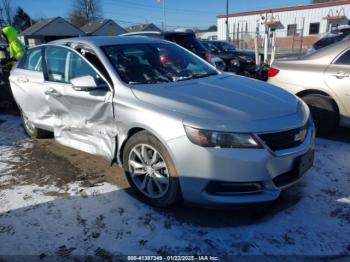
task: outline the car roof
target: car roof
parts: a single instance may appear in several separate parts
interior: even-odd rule
[[[155,34],[160,35],[163,33],[159,31],[139,31],[137,32],[133,32],[122,34],[122,36],[130,36],[144,34],[142,35],[151,34]]]
[[[138,31],[140,32],[135,32],[123,34],[122,36],[126,36],[143,35],[153,35],[168,36],[172,35],[187,36],[194,36],[196,35],[192,32],[180,31],[161,31],[163,32],[155,31]]]
[[[63,39],[57,40],[49,43],[58,44],[64,44],[68,42],[73,43],[84,43],[97,46],[119,45],[120,44],[132,44],[153,43],[159,43],[164,42],[160,39],[152,38],[141,36],[131,36],[133,37],[127,36],[82,36],[84,37],[79,37]]]

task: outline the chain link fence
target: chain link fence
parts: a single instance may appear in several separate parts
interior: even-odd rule
[[[293,29],[285,30],[275,30],[275,41],[276,53],[275,58],[297,57],[303,54],[309,47],[319,39],[319,35],[308,36],[304,36],[302,29],[297,29]],[[242,32],[236,33],[231,35],[230,39],[233,44],[237,47],[241,49],[248,49],[255,50],[255,38],[257,38],[257,42],[258,48],[260,53],[264,53],[265,31],[261,31],[259,32]],[[273,32],[270,31],[268,41],[268,53],[271,54],[274,40],[273,36]]]

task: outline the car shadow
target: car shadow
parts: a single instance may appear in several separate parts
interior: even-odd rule
[[[190,224],[201,227],[223,228],[228,227],[235,227],[260,223],[267,221],[275,216],[275,215],[287,210],[296,205],[303,198],[303,191],[305,187],[305,183],[303,181],[281,192],[279,198],[274,201],[254,204],[238,204],[222,207],[206,207],[192,206],[184,204],[166,209],[154,209],[165,215],[171,217],[181,222]]]
[[[340,142],[350,143],[350,128],[348,127],[338,127],[332,134],[325,136],[319,137],[322,138],[332,140]]]
[[[28,203],[24,206],[15,203],[13,208],[0,212],[0,223],[7,229],[0,232],[0,237],[3,243],[0,247],[0,254],[17,253],[10,249],[14,246],[21,246],[21,254],[37,254],[43,257],[70,258],[77,252],[85,252],[84,248],[89,247],[89,252],[94,256],[99,257],[101,249],[104,250],[103,255],[123,254],[123,243],[128,243],[129,250],[135,250],[135,254],[144,253],[148,246],[161,249],[151,251],[158,253],[164,252],[158,239],[165,235],[171,239],[177,239],[179,231],[193,230],[192,234],[199,234],[208,228],[233,227],[258,223],[291,206],[298,202],[299,196],[294,193],[288,193],[273,203],[262,205],[253,205],[242,207],[227,208],[217,210],[191,207],[182,205],[168,210],[152,208],[134,199],[134,192],[130,189],[120,189],[113,186],[102,189],[97,186],[86,190],[87,194],[83,193],[72,196],[65,196],[50,200],[53,195],[46,192],[44,188],[35,189],[40,193],[36,199],[32,199],[24,193],[28,190],[24,187],[16,189],[19,197],[24,196],[28,197]],[[142,237],[150,234],[158,236],[145,239],[146,246],[142,247]],[[110,241],[115,242],[113,246],[109,245]],[[35,238],[35,245],[31,244]],[[103,249],[109,247],[108,251]]]

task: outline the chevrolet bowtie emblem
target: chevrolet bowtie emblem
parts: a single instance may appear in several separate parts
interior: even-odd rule
[[[305,140],[307,133],[307,128],[304,128],[300,130],[299,133],[296,134],[294,138],[295,143],[296,142],[300,142],[299,141],[301,142]]]

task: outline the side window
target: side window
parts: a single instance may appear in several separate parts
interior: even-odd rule
[[[79,77],[86,76],[88,75],[93,77],[98,85],[106,84],[104,81],[96,71],[81,57],[75,53],[71,52],[69,54],[68,66],[69,64],[68,71],[68,80],[70,83],[70,80]]]
[[[335,64],[342,65],[350,65],[350,50],[348,51],[343,54],[336,60]]]
[[[46,46],[45,57],[46,64],[47,70],[47,80],[49,81],[65,83],[69,83],[67,74],[66,73],[66,60],[69,52],[70,51],[64,48],[53,46],[48,46],[47,48]]]
[[[18,65],[17,68],[33,71],[42,72],[42,49],[40,48],[35,48],[27,51],[26,55],[21,60]]]

